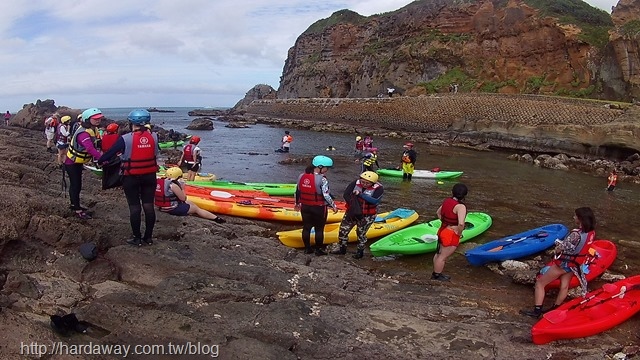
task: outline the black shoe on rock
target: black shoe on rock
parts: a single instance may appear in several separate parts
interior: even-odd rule
[[[310,254],[314,253],[314,250],[311,248],[305,248],[305,249],[304,253],[306,254]]]
[[[134,246],[142,246],[142,240],[139,238],[135,237],[127,241],[127,243]]]
[[[341,246],[337,249],[332,251],[331,254],[338,255],[345,255],[347,251],[347,247],[345,246]]]
[[[318,256],[323,256],[328,254],[323,250],[324,249],[319,248],[318,247],[315,251],[315,255]]]
[[[538,318],[543,315],[542,307],[540,306],[536,306],[531,310],[519,310],[520,314],[532,317],[537,319]]]
[[[142,241],[144,244],[149,245],[153,245],[153,240],[150,238],[143,238]]]
[[[432,273],[431,279],[434,280],[442,281],[447,282],[445,281],[450,281],[450,277],[441,273]]]
[[[356,253],[353,256],[352,254],[352,258],[356,259],[360,259],[364,257],[364,250],[362,250],[358,249]]]

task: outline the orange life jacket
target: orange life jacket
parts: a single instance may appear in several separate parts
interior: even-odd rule
[[[322,206],[326,204],[326,202],[321,192],[320,185],[316,182],[325,177],[321,175],[317,175],[313,173],[309,174],[305,173],[301,177],[298,183],[298,188],[300,195],[299,202],[304,205],[315,206]]]
[[[158,151],[157,142],[157,135],[145,129],[136,131],[122,135],[125,145],[125,150],[121,156],[122,162],[122,167],[123,175],[143,175],[157,172],[159,168],[156,159]]]
[[[287,135],[287,139],[286,137],[287,142],[291,143],[293,141],[293,137],[291,135]]]
[[[611,174],[608,179],[609,183],[609,185],[616,186],[617,182],[617,175],[615,174]]]

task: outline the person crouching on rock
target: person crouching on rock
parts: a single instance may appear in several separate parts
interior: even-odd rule
[[[154,198],[156,186],[156,174],[158,170],[157,157],[159,150],[157,134],[151,132],[144,126],[150,123],[151,119],[150,113],[145,109],[137,109],[130,112],[127,118],[131,127],[131,132],[120,136],[104,155],[99,160],[100,164],[109,162],[120,153],[122,180],[122,185],[129,208],[130,214],[130,225],[134,237],[126,242],[132,245],[140,246],[144,243],[149,245],[153,244],[152,236],[156,218],[154,204]],[[145,229],[144,236],[141,232],[141,215],[143,208],[145,215]]]
[[[575,209],[573,218],[578,228],[574,229],[566,236],[564,240],[556,240],[555,257],[553,262],[550,266],[546,266],[540,271],[542,275],[537,278],[535,285],[535,299],[534,308],[530,310],[520,310],[521,314],[533,317],[538,318],[545,312],[542,309],[545,296],[545,287],[554,280],[560,279],[560,287],[554,305],[546,311],[550,311],[561,305],[567,296],[571,279],[575,275],[578,279],[582,288],[582,296],[586,295],[587,291],[587,281],[583,269],[583,265],[589,263],[595,257],[595,251],[591,246],[595,238],[595,229],[596,221],[595,216],[591,208],[587,207],[583,207]]]
[[[465,225],[467,210],[466,206],[463,201],[468,192],[466,185],[459,183],[453,186],[452,191],[452,197],[445,199],[437,211],[437,215],[441,222],[441,226],[437,232],[438,240],[437,250],[433,260],[433,270],[431,279],[442,281],[449,281],[450,277],[442,273],[448,257],[453,254],[459,244]]]
[[[195,215],[205,219],[213,220],[217,223],[225,223],[226,220],[210,212],[200,208],[192,202],[188,200],[182,188],[183,184],[181,180],[183,173],[181,169],[177,167],[171,167],[165,171],[165,178],[158,178],[155,193],[155,205],[158,206],[160,211],[166,212],[171,215],[182,216],[191,215]]]
[[[186,170],[187,174],[187,181],[191,181],[195,180],[195,178],[201,166],[201,150],[198,146],[201,139],[197,136],[193,136],[190,140],[189,144],[186,144],[183,148],[182,154],[180,160],[178,161],[178,165],[184,173]]]
[[[65,170],[69,178],[69,195],[71,204],[70,208],[75,211],[75,216],[81,219],[91,219],[91,215],[80,204],[80,194],[82,187],[82,172],[85,164],[90,162],[91,160],[100,158],[101,154],[96,148],[98,139],[98,127],[103,117],[101,110],[95,108],[85,109],[81,115],[82,120],[77,128],[71,137],[64,165]]]
[[[325,175],[329,169],[333,166],[333,160],[327,156],[319,155],[312,159],[312,164],[306,168],[304,173],[299,176],[297,183],[295,195],[295,210],[300,211],[303,223],[302,232],[302,239],[305,246],[305,253],[310,254],[314,252],[311,246],[310,237],[312,227],[315,232],[315,252],[316,256],[320,256],[328,254],[323,250],[324,234],[324,228],[326,224],[328,214],[327,209],[327,205],[333,209],[334,214],[338,212],[336,205],[330,193],[329,184]]]
[[[350,231],[356,226],[356,231],[358,242],[357,251],[352,258],[359,259],[364,256],[364,251],[367,240],[366,233],[374,222],[376,218],[378,205],[384,192],[383,186],[378,181],[378,176],[375,172],[369,171],[365,171],[360,176],[360,178],[350,183],[345,190],[343,195],[348,207],[339,227],[339,240],[340,246],[338,250],[332,252],[332,254],[346,255],[347,244]]]

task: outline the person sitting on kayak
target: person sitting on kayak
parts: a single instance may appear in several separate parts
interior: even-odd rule
[[[383,186],[378,181],[378,175],[374,172],[370,171],[366,171],[361,174],[359,179],[355,180],[348,185],[343,194],[344,198],[347,203],[347,210],[341,222],[338,235],[340,246],[338,250],[332,252],[332,254],[345,255],[346,251],[349,233],[355,225],[358,242],[357,251],[352,258],[359,259],[363,257],[365,246],[368,240],[366,234],[370,227],[375,221],[377,213],[378,205],[384,192]]]
[[[595,253],[591,245],[595,238],[595,216],[591,208],[587,207],[576,208],[574,215],[574,219],[578,228],[574,229],[566,236],[564,240],[556,240],[555,256],[554,260],[550,266],[546,266],[540,271],[542,275],[538,277],[535,284],[535,307],[531,310],[520,310],[521,314],[537,318],[541,316],[544,312],[542,308],[545,296],[545,287],[554,280],[560,278],[560,287],[554,305],[548,311],[552,310],[561,305],[567,296],[571,278],[575,275],[578,279],[582,287],[583,297],[587,292],[587,282],[585,277],[583,267],[591,261]]]
[[[201,149],[197,146],[201,140],[199,136],[193,136],[190,140],[189,144],[187,144],[183,147],[183,151],[179,161],[178,160],[178,165],[183,172],[187,171],[187,181],[194,181],[198,171],[200,170],[201,164]]]
[[[417,160],[417,152],[413,149],[414,143],[408,142],[403,146],[404,150],[401,159],[401,164],[399,168],[401,168],[403,172],[403,180],[412,181],[412,174],[414,173],[416,158]]]
[[[373,167],[374,164],[379,170],[380,167],[378,163],[377,157],[377,153],[378,149],[376,148],[371,148],[367,150],[366,149],[364,155],[361,160],[362,160],[362,172],[371,171],[371,172],[375,171]]]
[[[442,273],[448,257],[453,254],[459,244],[465,225],[467,210],[466,206],[463,201],[468,192],[466,185],[459,183],[453,186],[452,191],[452,197],[445,199],[437,211],[437,216],[441,221],[441,225],[437,233],[438,239],[437,251],[433,258],[433,270],[431,279],[442,281],[449,281],[450,277]]]
[[[210,212],[200,208],[192,202],[188,200],[182,187],[184,182],[180,180],[184,174],[179,167],[173,167],[166,170],[165,175],[167,177],[157,179],[157,184],[155,192],[155,204],[161,212],[166,212],[171,215],[182,216],[195,215],[205,219],[213,220],[217,223],[225,223],[226,220]]]

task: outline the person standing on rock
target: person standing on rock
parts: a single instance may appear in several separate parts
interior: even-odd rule
[[[75,211],[75,216],[84,220],[91,219],[91,215],[80,204],[80,194],[82,187],[82,172],[85,164],[91,162],[91,160],[100,158],[101,154],[97,149],[98,133],[98,127],[103,117],[101,110],[95,108],[85,109],[81,115],[81,120],[80,125],[71,137],[64,165],[65,170],[69,178],[69,194],[71,203],[70,208]]]
[[[200,170],[202,157],[201,154],[201,149],[197,146],[201,140],[199,136],[193,136],[190,140],[188,144],[184,145],[182,153],[178,165],[183,172],[187,172],[187,181],[194,181],[198,171]]]
[[[442,281],[449,281],[450,277],[442,273],[444,269],[447,258],[453,254],[459,244],[465,226],[467,211],[466,205],[462,203],[468,192],[466,185],[460,183],[453,185],[452,192],[452,197],[445,199],[436,212],[438,217],[441,221],[441,225],[437,233],[438,239],[437,251],[433,259],[433,270],[431,279]]]
[[[613,169],[608,177],[608,180],[607,191],[612,192],[615,188],[616,187],[618,178],[617,171],[616,169]]]
[[[63,166],[66,156],[67,150],[69,146],[68,142],[70,134],[69,129],[69,122],[71,119],[71,117],[67,115],[61,118],[56,130],[55,135],[56,148],[58,149],[57,164],[59,167]]]
[[[587,207],[583,207],[575,209],[573,218],[578,228],[574,229],[566,236],[564,240],[556,240],[556,244],[554,261],[550,266],[546,266],[540,271],[541,275],[537,279],[535,285],[534,306],[532,310],[521,310],[520,314],[538,318],[545,312],[542,309],[545,296],[545,287],[554,280],[560,279],[560,287],[554,305],[546,311],[550,311],[561,305],[567,296],[571,279],[575,275],[581,283],[583,297],[587,292],[587,281],[585,277],[585,273],[582,269],[584,265],[589,263],[596,253],[591,246],[595,238],[595,231],[596,221],[595,216],[591,208]]]
[[[57,153],[56,149],[54,149],[54,140],[57,126],[59,123],[59,114],[55,113],[50,116],[44,120],[45,128],[44,133],[47,141],[46,146],[48,152],[53,153]]]
[[[328,254],[323,250],[324,234],[324,228],[328,217],[327,206],[331,207],[334,213],[338,212],[336,205],[330,193],[329,184],[325,175],[329,169],[333,166],[333,159],[322,155],[319,155],[313,158],[311,165],[306,168],[304,173],[299,176],[295,194],[295,210],[300,211],[303,222],[302,237],[305,248],[305,253],[310,254],[314,252],[311,246],[310,237],[312,227],[315,232],[315,252],[316,256],[320,256]]]
[[[99,164],[107,163],[120,153],[122,180],[122,185],[130,213],[130,223],[133,235],[132,239],[126,241],[131,245],[140,246],[144,243],[149,245],[153,244],[152,236],[156,218],[154,203],[154,199],[156,188],[156,174],[158,170],[157,157],[159,150],[157,134],[150,131],[145,125],[149,124],[151,120],[150,113],[145,109],[137,109],[130,112],[127,118],[131,127],[131,132],[123,135],[118,138],[113,146],[98,160]],[[141,231],[142,213],[143,209],[145,216],[145,230],[143,235]]]
[[[9,126],[9,124],[11,117],[11,113],[7,110],[5,114],[4,115],[5,125],[8,126]]]
[[[375,172],[369,171],[364,171],[358,179],[350,183],[345,190],[343,195],[347,205],[347,210],[340,224],[338,237],[340,246],[338,250],[333,251],[332,254],[344,255],[346,252],[349,233],[355,225],[358,242],[357,251],[352,258],[361,259],[364,255],[364,251],[367,240],[366,233],[375,221],[377,213],[378,205],[384,192],[383,186],[378,181],[378,176]]]
[[[413,148],[414,144],[408,141],[403,147],[404,150],[401,159],[401,165],[397,168],[401,168],[403,173],[403,180],[410,181],[412,180],[412,174],[414,173],[416,158],[417,160],[417,152]]]

